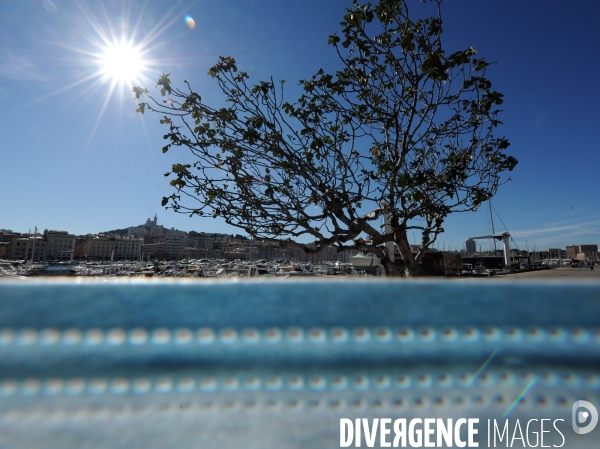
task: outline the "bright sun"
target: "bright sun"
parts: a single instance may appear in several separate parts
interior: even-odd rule
[[[78,39],[65,46],[79,55],[76,64],[82,66],[84,70],[74,71],[83,75],[48,95],[52,96],[86,83],[86,87],[78,92],[77,97],[87,99],[104,97],[98,111],[98,116],[90,132],[90,138],[94,135],[111,101],[115,96],[133,99],[132,87],[150,85],[161,73],[155,68],[172,62],[168,60],[160,60],[155,58],[176,37],[167,31],[183,16],[183,11],[172,8],[160,18],[154,18],[148,21],[144,20],[144,7],[137,19],[132,16],[134,1],[122,0],[114,3],[122,3],[123,7],[119,14],[114,8],[107,12],[105,3],[112,2],[73,2],[81,14],[76,14],[73,25],[78,34]],[[133,113],[133,102],[126,106]],[[189,21],[186,15],[186,24],[191,28]]]
[[[121,43],[108,44],[105,49],[103,54],[100,59],[103,74],[114,81],[125,83],[132,83],[140,78],[145,67],[144,61],[140,52],[135,46],[127,42],[119,42]]]

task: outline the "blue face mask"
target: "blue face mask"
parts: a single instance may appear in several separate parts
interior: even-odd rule
[[[594,407],[600,407],[600,304],[597,284],[526,284],[501,282],[295,281],[289,280],[268,282],[60,283],[0,283],[0,440],[12,448],[38,447],[55,448],[105,447],[312,448],[347,447],[378,447],[405,441],[408,447],[429,442],[479,442],[479,448],[494,442],[504,448],[506,442],[533,446],[535,438],[547,444],[580,449],[594,446],[598,430],[584,431],[594,424]]]

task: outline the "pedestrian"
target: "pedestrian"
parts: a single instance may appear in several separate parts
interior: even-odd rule
[[[592,262],[594,261],[590,262],[590,268],[592,272],[594,269],[594,262]]]

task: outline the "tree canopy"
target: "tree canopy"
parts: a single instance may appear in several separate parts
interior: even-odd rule
[[[410,275],[420,274],[419,263],[443,230],[444,219],[451,213],[471,211],[493,196],[503,181],[502,174],[515,168],[518,160],[504,153],[510,144],[506,138],[495,136],[503,97],[485,76],[489,64],[472,47],[448,53],[442,46],[443,25],[440,0],[429,1],[437,13],[427,18],[415,18],[408,7],[417,1],[380,0],[375,4],[354,2],[342,19],[341,30],[328,38],[339,59],[340,69],[332,75],[321,69],[309,79],[299,81],[303,94],[291,103],[284,99],[284,81],[265,80],[253,83],[232,57],[223,57],[208,71],[226,98],[226,107],[207,105],[186,81],[184,88],[175,88],[166,73],[157,82],[164,102],[140,86],[133,89],[140,102],[137,111],[153,110],[163,115],[161,122],[168,127],[163,153],[178,147],[191,151],[195,162],[174,164],[167,174],[175,191],[162,199],[162,205],[190,215],[220,217],[256,238],[289,238],[308,252],[316,252],[328,246],[359,249],[379,253],[388,272],[395,271],[384,243],[394,241]],[[410,229],[420,231],[418,250],[413,251],[406,235]],[[378,224],[385,214],[387,227]]]

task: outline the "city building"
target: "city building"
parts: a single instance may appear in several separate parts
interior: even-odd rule
[[[76,237],[70,234],[66,231],[50,230],[44,230],[44,237],[47,242],[47,258],[54,260],[73,260],[75,249]]]
[[[559,248],[550,248],[546,250],[535,251],[534,256],[536,260],[553,259],[567,259],[567,251]]]
[[[187,233],[183,231],[176,230],[172,228],[164,233],[164,239],[165,247],[164,249],[166,257],[173,258],[185,258],[185,251],[187,240]]]
[[[477,246],[475,240],[471,238],[470,238],[466,240],[465,245],[465,249],[467,254],[473,254],[477,252]]]
[[[128,236],[136,238],[144,238],[146,234],[146,229],[143,227],[137,226],[139,227],[131,227],[127,228],[128,230]]]
[[[164,252],[165,246],[164,242],[160,242],[156,243],[146,243],[142,244],[141,251],[141,255],[143,259],[151,258],[155,259],[164,257]]]
[[[13,238],[20,236],[22,235],[18,233],[13,233],[12,231],[6,230],[0,230],[0,242],[4,242],[9,243],[11,242]]]
[[[118,260],[136,260],[140,258],[141,252],[142,240],[138,238],[126,236],[117,236],[115,239],[115,258]]]
[[[573,246],[566,246],[566,258],[571,259],[575,259],[577,258],[577,254],[579,251],[579,247],[575,245],[571,245]]]
[[[16,236],[11,240],[10,251],[10,258],[16,260],[22,260],[45,261],[47,258],[47,241],[42,236],[34,235],[26,235],[22,236]]]
[[[8,259],[10,256],[10,242],[4,242],[0,241],[0,259]]]
[[[143,258],[148,256],[155,258],[178,259],[182,259],[186,257],[187,232],[176,230],[174,228],[164,231],[160,228],[155,226],[151,228],[150,234],[144,238],[144,244],[141,249]]]
[[[185,251],[186,253],[186,258],[214,258],[214,239],[206,236],[190,235],[188,234]]]
[[[567,256],[566,257],[570,259],[584,260],[588,260],[595,261],[600,260],[598,252],[598,245],[592,244],[584,244],[582,245],[574,245],[566,247]]]
[[[79,247],[76,251],[77,256],[90,259],[107,260],[113,259],[114,260],[136,260],[140,258],[142,245],[142,241],[134,237],[126,236],[112,236],[101,235],[97,236],[91,236],[77,243]]]

